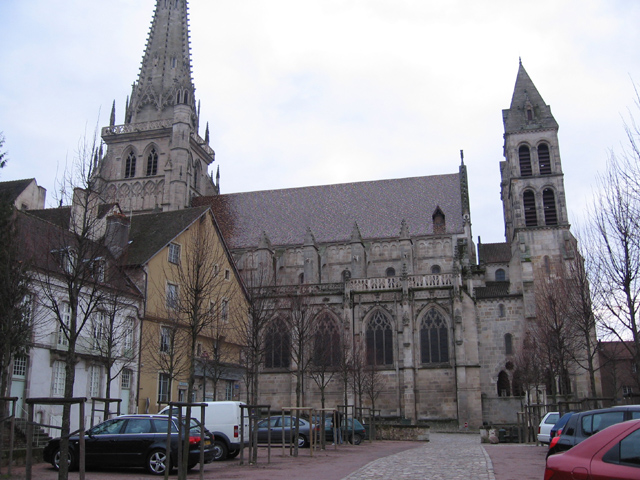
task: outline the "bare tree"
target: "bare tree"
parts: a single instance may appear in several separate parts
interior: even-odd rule
[[[65,198],[71,203],[67,228],[49,228],[44,234],[46,238],[37,240],[47,245],[39,244],[39,260],[34,277],[42,297],[41,304],[54,318],[58,326],[58,343],[64,346],[65,371],[64,398],[72,398],[75,380],[78,343],[85,328],[104,301],[105,286],[97,277],[97,267],[103,259],[110,258],[108,250],[99,240],[102,233],[98,209],[103,203],[92,179],[94,164],[93,160],[98,151],[95,134],[92,143],[85,141],[80,143],[72,168],[65,173],[60,183],[61,205]],[[60,450],[62,459],[67,458],[71,408],[70,404],[65,404],[63,408]],[[68,465],[63,460],[60,464],[59,479],[68,478]],[[127,288],[120,275],[109,281],[115,288]]]
[[[555,403],[558,395],[565,395],[571,393],[571,374],[573,370],[573,360],[577,348],[576,339],[576,331],[570,317],[572,313],[570,301],[572,294],[572,285],[566,281],[563,264],[551,262],[545,266],[546,271],[538,270],[536,274],[535,290],[536,310],[536,318],[531,327],[530,331],[539,349],[539,354],[543,356],[548,370],[548,376],[547,383],[552,397]]]
[[[546,382],[545,374],[546,370],[545,360],[540,356],[540,349],[538,346],[536,338],[531,332],[526,332],[521,345],[514,357],[515,370],[514,373],[514,395],[525,393],[528,404],[540,404],[541,400],[539,396],[540,386]],[[532,399],[532,393],[536,396]],[[520,392],[516,391],[521,388]]]
[[[628,350],[634,364],[638,382],[640,383],[640,326],[638,316],[640,305],[640,158],[640,130],[631,116],[631,120],[625,126],[628,143],[619,154],[611,151],[606,171],[598,178],[598,188],[587,227],[586,238],[588,243],[587,268],[591,277],[597,279],[592,285],[596,313],[602,327],[609,336],[622,342]],[[640,97],[636,91],[636,107],[640,107],[639,101]]]
[[[321,314],[317,319],[313,335],[312,342],[313,350],[311,354],[311,362],[309,368],[309,374],[319,389],[322,409],[326,408],[326,388],[336,374],[339,373],[344,347],[338,326],[328,314],[323,315]]]
[[[364,391],[371,405],[371,409],[375,412],[376,406],[376,401],[386,384],[385,379],[378,368],[374,365],[367,365],[364,369],[363,375]]]
[[[365,394],[366,380],[367,356],[366,347],[360,339],[357,339],[354,343],[351,358],[351,375],[350,382],[354,392],[354,401],[356,408],[362,408],[363,404],[363,397]]]

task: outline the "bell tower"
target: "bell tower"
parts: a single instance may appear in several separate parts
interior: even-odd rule
[[[112,111],[110,125],[102,129],[102,138],[107,147],[107,153],[98,159],[96,178],[101,184],[104,200],[108,202],[117,201],[125,212],[165,211],[189,207],[194,196],[218,194],[218,189],[208,169],[215,159],[215,153],[209,145],[208,125],[204,140],[199,134],[199,110],[196,106],[195,89],[192,78],[187,0],[157,0],[137,82],[133,83],[131,95],[127,100],[123,124],[115,125],[115,104]]]

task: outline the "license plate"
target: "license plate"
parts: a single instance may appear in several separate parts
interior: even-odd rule
[[[211,445],[211,440],[205,440],[204,444],[207,445]]]

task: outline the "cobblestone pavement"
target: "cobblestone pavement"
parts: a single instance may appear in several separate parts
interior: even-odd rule
[[[464,434],[443,434],[431,433],[429,437],[430,441],[423,446],[392,455],[384,457],[370,463],[344,478],[344,480],[360,480],[383,479],[406,480],[422,479],[435,480],[467,480],[471,479],[486,480],[495,480],[491,461],[482,446],[478,435]]]

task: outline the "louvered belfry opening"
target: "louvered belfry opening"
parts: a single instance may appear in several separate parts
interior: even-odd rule
[[[523,193],[523,202],[525,221],[525,225],[528,227],[533,226],[537,226],[537,216],[534,191],[528,190]]]

